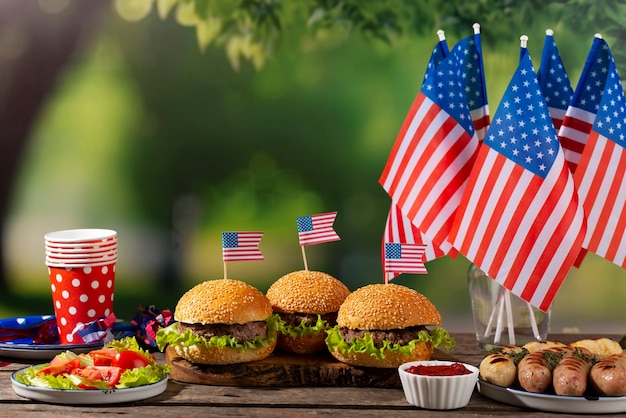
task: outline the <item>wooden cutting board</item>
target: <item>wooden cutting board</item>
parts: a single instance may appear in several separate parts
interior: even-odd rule
[[[280,351],[276,351],[265,359],[253,362],[231,365],[205,365],[193,364],[178,356],[171,347],[166,347],[166,361],[171,367],[170,377],[175,380],[188,383],[211,385],[232,386],[272,387],[301,386],[318,386],[323,387],[338,386],[361,387],[401,388],[400,380],[396,369],[361,367],[352,366],[338,361],[329,354],[309,355],[299,355]],[[449,355],[436,349],[432,359],[449,360],[455,360]]]

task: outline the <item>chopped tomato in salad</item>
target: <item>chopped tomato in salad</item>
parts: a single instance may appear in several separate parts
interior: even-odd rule
[[[169,365],[158,365],[153,355],[139,347],[137,342],[132,336],[108,343],[104,348],[93,350],[87,353],[78,354],[68,351],[58,354],[47,364],[29,367],[16,374],[16,380],[27,385],[53,388],[58,389],[105,389],[133,387],[155,383],[161,380],[168,374],[170,369]]]
[[[86,366],[86,367],[74,369],[72,374],[80,378],[80,383],[78,383],[79,388],[84,389],[99,389],[104,386],[111,387],[115,387],[119,382],[123,371],[120,367],[100,366]]]

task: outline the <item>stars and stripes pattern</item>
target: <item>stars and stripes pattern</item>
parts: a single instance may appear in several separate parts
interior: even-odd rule
[[[428,74],[405,119],[389,156],[379,182],[409,221],[437,247],[441,248],[446,244],[449,231],[478,147],[478,140],[471,120],[462,82],[459,76],[458,64],[453,54],[449,54],[436,66],[427,70]]]
[[[449,48],[445,39],[442,33],[440,41],[436,44],[431,53],[431,54],[424,77],[424,83],[427,78],[431,77],[433,72],[445,58],[449,53]]]
[[[93,343],[106,341],[113,338],[112,330],[115,324],[116,316],[112,313],[108,315],[101,317],[94,321],[87,323],[83,323],[79,322],[71,332],[72,340],[73,343],[78,344]]]
[[[595,120],[608,72],[610,51],[608,44],[597,34],[594,39],[570,104],[567,109],[563,122],[558,132],[559,139],[563,147],[566,159],[572,172],[575,172],[588,137]]]
[[[595,120],[574,176],[575,182],[587,216],[588,228],[583,247],[626,269],[626,101],[614,60],[610,55],[609,60],[608,75]]]
[[[393,243],[385,243],[384,251],[385,255],[385,260],[384,269],[387,273],[391,271],[396,272],[423,274],[427,274],[426,268],[423,260],[423,256],[426,246],[421,244]]]
[[[557,133],[561,126],[567,110],[572,99],[573,91],[570,81],[560,55],[551,30],[547,30],[542,55],[540,67],[537,73],[538,81],[545,98],[552,121]]]
[[[337,212],[330,212],[328,213],[319,214],[308,216],[298,217],[296,220],[297,224],[299,241],[300,246],[311,245],[340,240],[340,238],[333,227]]]
[[[548,309],[580,250],[586,227],[584,214],[554,128],[527,49],[522,47],[520,63],[500,103],[486,137],[481,146],[450,233],[451,243],[467,258],[510,291],[544,312]]]
[[[385,247],[387,243],[397,243],[420,244],[425,246],[425,251],[423,257],[424,262],[430,261],[440,257],[446,256],[447,252],[435,246],[413,225],[407,218],[403,216],[400,210],[396,205],[392,204],[388,214],[382,241],[382,257],[383,267],[385,264]],[[403,272],[401,271],[385,271],[385,283],[387,283]],[[425,275],[427,272],[426,268],[423,269]],[[451,250],[456,254],[451,247],[446,250]]]
[[[425,237],[401,212],[398,206],[392,203],[386,222],[382,245],[382,255],[383,267],[385,263],[385,244],[388,242],[394,242],[414,244],[426,244],[426,252],[424,256],[425,261],[433,260],[437,258],[442,257],[451,252],[451,256],[456,256],[456,253],[448,243],[443,243],[445,250],[436,246]],[[425,74],[424,80],[431,76],[433,71],[449,53],[449,49],[443,31],[438,31],[440,40],[435,46],[431,53]],[[385,282],[387,283],[401,273],[399,272],[385,272]]]
[[[259,247],[260,242],[264,234],[263,232],[222,232],[223,262],[238,261],[259,261],[264,259]]]
[[[483,140],[490,122],[490,118],[486,88],[485,76],[480,37],[480,32],[476,33],[459,41],[454,47],[452,51],[456,58],[459,64],[460,73],[463,84],[472,121],[479,141]]]

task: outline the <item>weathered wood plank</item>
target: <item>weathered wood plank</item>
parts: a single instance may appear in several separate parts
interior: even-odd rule
[[[301,355],[277,351],[265,359],[253,362],[230,365],[203,365],[193,364],[177,356],[173,348],[167,348],[166,353],[166,361],[172,368],[170,375],[173,379],[183,382],[210,385],[234,386],[275,387],[309,386],[328,387],[339,386],[389,388],[402,388],[396,368],[355,367],[338,361],[329,354],[309,355]],[[437,350],[432,358],[443,359],[451,359],[450,355]]]
[[[308,386],[251,386],[215,385],[187,383],[171,379],[164,394],[149,399],[123,404],[88,406],[74,406],[47,404],[33,401],[17,396],[12,389],[10,380],[11,372],[28,365],[16,362],[0,367],[0,416],[65,418],[97,415],[102,416],[136,416],[167,417],[208,416],[212,414],[219,416],[307,417],[314,416],[332,417],[357,415],[366,418],[392,415],[397,417],[449,415],[484,416],[524,415],[528,418],[555,416],[561,418],[569,415],[534,411],[500,403],[484,397],[475,391],[467,407],[452,411],[433,411],[416,408],[407,403],[402,389],[394,388],[343,386],[339,387],[329,386],[318,387]],[[468,333],[457,336],[457,346],[449,353],[440,353],[477,366],[485,353],[478,348],[474,335]],[[594,336],[577,334],[553,336],[556,340],[567,342]],[[155,353],[159,362],[166,361],[164,353]],[[335,362],[332,357],[323,359],[322,364]],[[291,364],[292,360],[283,359],[287,365]],[[317,364],[317,359],[309,359],[313,364]],[[295,364],[300,365],[303,359],[298,359]]]

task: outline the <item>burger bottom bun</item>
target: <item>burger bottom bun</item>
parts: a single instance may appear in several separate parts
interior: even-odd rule
[[[257,348],[249,348],[245,349],[229,347],[223,347],[199,345],[185,346],[181,344],[172,345],[177,355],[192,363],[212,365],[222,365],[243,363],[261,360],[269,356],[274,350],[276,346],[276,340],[272,340],[270,345]]]
[[[284,351],[300,354],[314,354],[329,350],[325,342],[326,334],[325,330],[316,333],[297,338],[292,337],[286,334],[278,333],[278,338],[277,347]]]
[[[349,365],[365,367],[390,368],[397,368],[402,364],[407,362],[416,361],[430,360],[434,350],[433,345],[429,342],[417,343],[411,355],[406,355],[394,352],[384,351],[385,359],[379,359],[368,353],[363,353],[351,352],[345,355],[336,350],[331,353],[336,359]]]

